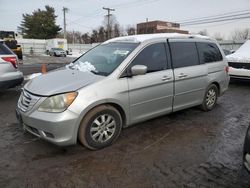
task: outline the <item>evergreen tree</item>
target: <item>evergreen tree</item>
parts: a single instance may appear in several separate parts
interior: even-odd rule
[[[56,23],[56,17],[54,8],[47,5],[46,5],[44,10],[39,9],[34,11],[32,14],[23,14],[23,19],[19,27],[18,28],[20,32],[23,36],[25,38],[42,39],[46,39],[55,38],[57,34],[58,35],[61,29],[58,24],[57,26]]]

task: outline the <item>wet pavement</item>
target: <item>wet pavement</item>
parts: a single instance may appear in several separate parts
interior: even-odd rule
[[[242,168],[242,150],[244,138],[250,119],[250,83],[238,83],[231,84],[227,93],[219,98],[217,107],[212,111],[206,113],[195,107],[148,121],[123,130],[118,140],[110,147],[97,151],[90,151],[79,144],[65,148],[58,147],[37,138],[23,131],[16,121],[14,111],[20,91],[19,87],[0,93],[0,124],[1,128],[0,135],[0,187],[109,187],[179,187],[187,188],[196,187],[212,187],[239,188],[250,187],[250,177]]]

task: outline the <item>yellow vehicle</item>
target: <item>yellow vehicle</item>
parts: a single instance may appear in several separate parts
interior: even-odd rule
[[[15,37],[16,36],[14,31],[0,31],[0,39],[3,39],[6,45],[17,55],[18,59],[21,59],[22,61],[23,58],[21,45],[17,44],[17,40],[16,42]]]

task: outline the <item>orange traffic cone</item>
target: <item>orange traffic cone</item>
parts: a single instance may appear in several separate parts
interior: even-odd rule
[[[47,72],[46,67],[47,66],[43,63],[41,66],[41,73],[44,74]]]

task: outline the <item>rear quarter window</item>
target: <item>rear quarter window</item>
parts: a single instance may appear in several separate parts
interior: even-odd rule
[[[200,60],[201,64],[208,63],[216,62],[218,61],[222,61],[223,58],[221,53],[219,49],[216,44],[212,43],[198,42],[197,41],[197,46],[199,53]]]
[[[13,55],[13,53],[4,43],[0,43],[0,55]]]

